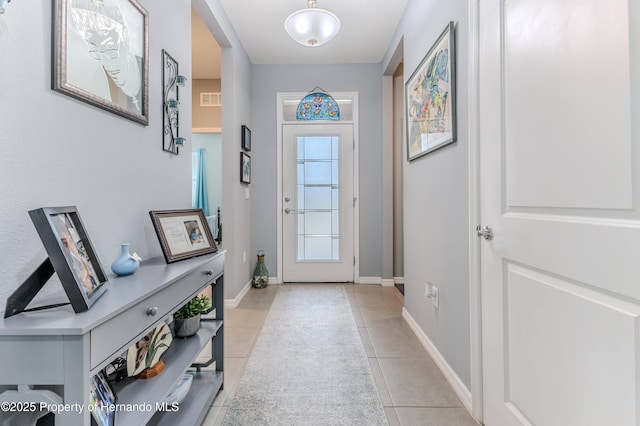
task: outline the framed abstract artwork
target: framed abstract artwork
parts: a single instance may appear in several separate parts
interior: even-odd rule
[[[52,89],[139,123],[147,125],[149,120],[148,103],[148,12],[135,0],[54,0],[53,21]]]
[[[456,141],[456,104],[455,87],[456,83],[455,70],[455,39],[454,22],[449,22],[444,30],[408,80],[405,86],[406,114],[407,158],[410,161]]]

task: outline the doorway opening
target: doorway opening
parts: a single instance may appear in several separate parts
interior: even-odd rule
[[[403,151],[404,83],[404,71],[403,62],[400,62],[393,75],[393,183],[392,187],[393,197],[393,278],[395,287],[404,295],[404,247],[403,224],[403,178],[402,169],[404,160]]]
[[[219,245],[222,241],[222,139],[221,48],[193,6],[192,9],[192,105],[192,208],[203,208],[210,229]]]
[[[306,93],[278,93],[278,146],[277,150],[278,190],[278,233],[278,282],[357,282],[359,278],[359,239],[357,93],[331,93],[340,107],[341,120],[332,122],[327,121],[301,122],[296,121],[296,107]]]

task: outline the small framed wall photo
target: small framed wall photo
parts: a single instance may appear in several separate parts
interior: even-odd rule
[[[241,151],[240,156],[240,179],[241,183],[247,183],[247,184],[251,183],[251,157],[247,154]]]
[[[246,151],[251,151],[251,131],[246,125],[242,125],[241,130],[242,149]]]
[[[55,270],[74,310],[77,313],[87,311],[106,290],[109,282],[97,256],[75,206],[67,207],[42,208],[30,211],[29,214],[47,252],[49,259]]]
[[[179,210],[150,211],[150,216],[159,240],[166,262],[169,263],[216,252],[218,250],[202,209],[186,209]]]

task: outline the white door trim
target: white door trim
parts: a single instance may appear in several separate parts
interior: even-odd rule
[[[471,415],[482,424],[483,420],[483,383],[482,360],[482,320],[480,265],[480,240],[476,235],[475,228],[479,223],[480,218],[479,163],[479,49],[479,0],[468,0],[469,10],[469,69],[468,88],[469,144],[468,158],[469,164],[469,266],[470,312],[470,341],[471,405]]]
[[[279,92],[276,94],[277,108],[277,130],[276,134],[277,140],[276,154],[277,160],[277,209],[276,213],[277,223],[277,276],[276,274],[277,283],[283,283],[283,278],[282,274],[283,268],[283,240],[282,236],[283,228],[282,180],[283,128],[283,124],[293,124],[294,122],[285,120],[283,111],[285,101],[301,99],[309,93],[301,92]],[[354,282],[359,282],[360,277],[359,272],[360,257],[359,252],[359,137],[358,92],[332,92],[331,95],[335,98],[352,98],[352,121],[342,121],[345,123],[353,123],[354,143],[353,180],[354,196],[356,199],[354,211],[353,235],[354,253],[355,261],[353,274]],[[312,122],[305,122],[306,125]]]

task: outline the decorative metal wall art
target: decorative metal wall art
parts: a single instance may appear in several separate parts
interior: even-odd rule
[[[184,146],[185,138],[179,136],[179,93],[178,88],[185,85],[186,77],[178,74],[178,62],[169,54],[163,48],[162,52],[163,58],[163,107],[164,111],[163,116],[163,150],[170,152],[174,154],[179,154],[179,147]]]

